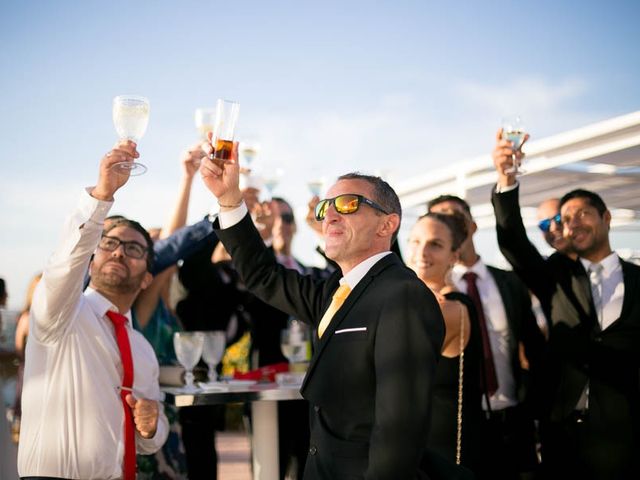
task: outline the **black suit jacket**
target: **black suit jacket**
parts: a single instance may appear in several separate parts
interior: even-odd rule
[[[301,392],[313,408],[310,448],[305,471],[305,479],[336,479],[357,478],[394,479],[426,478],[419,470],[427,435],[433,375],[443,341],[444,324],[437,300],[424,284],[391,253],[377,262],[353,290],[315,346],[314,352]],[[318,280],[281,267],[263,243],[247,214],[239,224],[217,232],[233,259],[235,265],[248,288],[265,301],[316,328],[336,289],[341,275],[338,271],[327,280]]]
[[[489,271],[496,283],[504,305],[510,336],[509,350],[512,370],[516,384],[518,401],[524,403],[531,399],[531,373],[536,373],[540,367],[545,342],[544,337],[537,324],[531,308],[531,299],[528,290],[520,278],[513,272],[500,269],[487,265]],[[519,355],[519,346],[521,342],[524,347],[526,356],[530,366],[530,372],[522,369]]]
[[[517,189],[491,196],[496,216],[498,240],[502,252],[514,268],[540,300],[551,322],[546,378],[547,413],[552,422],[561,422],[571,416],[586,385],[589,384],[589,428],[584,430],[586,436],[593,437],[594,451],[589,456],[596,459],[595,453],[606,455],[611,463],[611,472],[618,472],[640,455],[640,267],[621,260],[625,291],[621,316],[605,330],[601,330],[594,310],[589,280],[581,263],[558,253],[545,260],[529,241],[521,218]]]

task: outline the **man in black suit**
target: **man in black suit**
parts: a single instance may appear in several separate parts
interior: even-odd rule
[[[608,235],[611,215],[601,198],[595,193],[583,190],[570,191],[559,201],[563,231],[579,258],[575,261],[563,254],[555,253],[545,260],[529,241],[521,218],[518,198],[519,190],[515,176],[504,172],[512,163],[512,144],[502,140],[498,131],[493,157],[499,180],[492,194],[499,243],[503,253],[542,303],[551,321],[551,326],[545,374],[545,419],[543,435],[543,466],[547,476],[555,478],[623,479],[639,477],[640,463],[640,267],[621,260],[611,249]],[[518,150],[515,157],[520,160],[522,153]]]
[[[269,303],[318,329],[313,356],[300,392],[312,406],[310,447],[305,469],[304,479],[344,479],[348,478],[403,479],[427,478],[420,468],[427,436],[433,375],[443,340],[444,322],[436,299],[426,286],[389,251],[392,239],[398,231],[401,217],[400,203],[392,189],[379,178],[353,174],[342,176],[326,195],[330,197],[317,208],[318,218],[322,220],[327,253],[341,268],[327,280],[318,281],[277,264],[272,252],[264,246],[243,204],[238,187],[238,166],[234,160],[221,166],[210,161],[202,163],[201,172],[205,183],[218,199],[221,208],[219,236],[249,290]]]
[[[470,207],[466,201],[454,195],[443,195],[428,202],[427,211],[445,213],[456,212],[463,216],[467,222],[468,234],[460,249],[460,261],[453,269],[452,278],[458,289],[469,295],[476,305],[484,352],[482,370],[484,389],[483,408],[486,412],[484,461],[481,469],[476,472],[479,478],[504,479],[528,478],[537,469],[537,462],[533,416],[526,402],[529,398],[530,366],[535,365],[543,348],[544,338],[536,323],[527,289],[514,273],[486,265],[476,251],[473,240],[477,227],[472,217]]]

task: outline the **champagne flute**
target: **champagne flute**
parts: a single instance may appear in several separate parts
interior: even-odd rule
[[[207,136],[209,132],[212,132],[214,128],[215,114],[215,110],[210,108],[197,108],[194,115],[195,125],[203,141],[207,141],[208,140]]]
[[[135,95],[121,95],[115,97],[113,101],[112,115],[114,126],[120,140],[130,140],[137,143],[144,134],[147,128],[149,117],[150,104],[147,98]],[[140,175],[146,172],[147,167],[141,163],[137,162],[118,162],[112,166],[128,173],[132,176]]]
[[[189,392],[198,391],[194,384],[194,378],[193,369],[197,364],[202,354],[204,341],[204,336],[203,332],[175,332],[173,338],[175,353],[179,362],[185,369],[185,382],[184,391]]]
[[[513,144],[512,151],[513,149],[512,159],[513,163],[512,167],[505,169],[504,173],[509,174],[520,175],[526,172],[524,171],[516,157],[516,153],[521,147],[524,142],[526,134],[526,129],[520,116],[511,116],[503,118],[502,123],[502,139],[511,141]]]
[[[222,358],[225,350],[226,342],[226,335],[224,331],[209,331],[204,333],[204,341],[202,355],[203,360],[207,363],[208,369],[208,382],[214,382],[217,380],[217,376],[216,367]]]

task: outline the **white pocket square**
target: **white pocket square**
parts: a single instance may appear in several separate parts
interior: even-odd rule
[[[333,334],[338,334],[354,332],[363,332],[367,331],[367,327],[358,327],[354,328],[348,328],[337,330]]]

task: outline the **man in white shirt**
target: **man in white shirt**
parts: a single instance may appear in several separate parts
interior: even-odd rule
[[[565,194],[560,201],[560,220],[565,238],[569,240],[578,260],[557,253],[544,259],[528,239],[522,220],[519,203],[520,184],[508,168],[513,163],[513,153],[518,160],[523,155],[521,151],[513,152],[511,143],[502,139],[499,130],[492,155],[499,180],[492,194],[499,245],[502,252],[528,286],[548,309],[548,315],[551,320],[542,399],[543,411],[542,464],[546,478],[581,478],[590,479],[637,478],[640,467],[640,303],[640,268],[619,258],[611,247],[609,236],[611,214],[601,197],[594,192],[578,189]]]
[[[33,298],[30,321],[30,334],[26,349],[23,395],[23,412],[18,460],[19,475],[24,478],[109,479],[135,478],[135,453],[150,454],[161,448],[168,434],[168,423],[161,406],[158,379],[159,368],[153,349],[140,333],[131,328],[131,306],[139,291],[148,286],[152,278],[149,272],[153,259],[153,246],[148,234],[138,223],[126,220],[112,223],[107,231],[103,232],[103,222],[113,202],[113,194],[128,181],[128,173],[113,166],[120,161],[130,162],[139,155],[133,142],[125,141],[116,145],[101,161],[97,185],[86,189],[77,208],[66,221],[61,244],[49,260]],[[88,265],[91,272],[91,286],[83,293],[83,282]]]
[[[355,174],[342,175],[316,209],[316,220],[322,220],[327,254],[342,269],[326,280],[318,280],[278,264],[272,251],[265,246],[251,220],[240,194],[237,161],[233,160],[220,165],[207,160],[202,162],[201,171],[204,182],[217,198],[221,208],[218,235],[232,257],[234,264],[248,289],[264,301],[317,329],[314,352],[300,392],[312,407],[311,434],[304,479],[371,478],[382,480],[425,478],[421,467],[429,425],[431,390],[436,364],[442,344],[444,326],[441,312],[433,294],[389,249],[400,225],[401,210],[398,198],[389,185],[377,177]]]
[[[536,323],[527,289],[514,273],[486,265],[476,251],[473,241],[477,226],[472,217],[470,207],[466,201],[454,195],[443,195],[428,202],[428,212],[457,212],[466,219],[469,235],[460,248],[460,259],[453,269],[452,278],[457,288],[472,299],[476,307],[484,351],[483,366],[485,389],[483,407],[486,413],[485,437],[487,450],[482,468],[477,473],[479,478],[504,479],[514,479],[537,470],[537,462],[533,419],[526,405],[530,360],[535,363],[543,348],[544,338]]]

